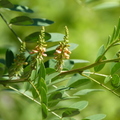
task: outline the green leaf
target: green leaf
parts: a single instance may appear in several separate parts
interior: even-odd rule
[[[0,0],[0,7],[7,8],[11,8],[15,6],[10,2],[7,0]]]
[[[30,79],[35,81],[35,80],[37,77],[37,71],[36,70],[32,70],[31,74]]]
[[[74,66],[74,62],[71,60],[65,60],[64,62],[63,69],[71,70]]]
[[[12,64],[14,61],[14,55],[12,51],[8,49],[6,52],[6,66],[9,68]]]
[[[68,60],[64,60],[64,64],[63,69],[71,70],[74,66],[75,63],[85,63],[89,62],[85,60],[81,60],[77,59],[79,60],[75,59],[72,59]]]
[[[40,31],[38,31],[30,34],[26,37],[25,38],[25,42],[30,43],[37,42],[39,39]],[[51,38],[51,35],[50,34],[45,32],[45,40],[47,40]]]
[[[40,67],[38,71],[39,78],[43,78],[45,81],[46,71],[43,61],[42,63],[42,60],[39,66]]]
[[[47,93],[47,88],[45,80],[42,78],[41,78],[39,82],[40,86],[44,88]]]
[[[99,49],[98,52],[96,61],[99,61],[101,59],[101,55],[102,57],[105,51],[105,48],[103,44]]]
[[[120,72],[120,63],[118,63],[120,62],[116,63],[112,66],[111,71],[111,75],[116,74],[114,73]]]
[[[69,49],[71,51],[77,48],[78,46],[78,44],[73,43],[69,43],[70,46]]]
[[[56,72],[56,70],[52,68],[49,68],[49,62],[48,65],[46,69],[46,73],[47,75],[51,75],[51,74]],[[45,66],[46,68],[46,65]]]
[[[120,78],[118,74],[115,74],[112,76],[111,83],[114,88],[116,88],[120,87]]]
[[[80,111],[84,109],[88,106],[88,101],[78,101],[80,102],[76,102],[71,105],[70,108],[75,108],[80,110]]]
[[[105,64],[105,63],[98,65],[94,67],[94,71],[97,72],[98,72],[104,68]],[[106,60],[106,59],[105,55],[102,60]]]
[[[16,17],[10,20],[10,24],[24,26],[47,26],[55,22],[45,19],[34,18],[30,18],[26,16],[19,16],[17,17]]]
[[[35,88],[32,87],[31,89],[33,98],[35,99],[39,97],[38,93],[36,92]],[[36,90],[37,88],[35,84]]]
[[[52,107],[59,103],[59,102],[62,97],[62,93],[58,91],[53,92],[49,97],[48,100],[48,106],[51,107]]]
[[[21,12],[33,13],[33,10],[32,10],[26,6],[19,5],[15,5],[11,8],[9,8],[9,10]]]
[[[84,77],[79,74],[74,74],[76,75],[72,76],[67,85],[69,87],[74,88],[82,86],[86,84],[90,81],[88,78]]]
[[[10,24],[16,25],[25,26],[33,24],[34,22],[32,19],[26,16],[20,16],[16,17],[10,20]]]
[[[104,114],[95,114],[97,115],[93,115],[85,118],[84,120],[86,119],[91,120],[101,120],[105,118],[107,116]]]
[[[115,40],[115,36],[117,28],[115,26],[113,32],[110,42],[111,43]]]
[[[108,83],[111,79],[110,75],[109,77],[108,75],[106,78],[105,76],[104,83],[104,84]]]
[[[64,34],[58,33],[48,33],[52,36],[51,37],[47,42],[58,42],[63,40],[64,36]]]
[[[80,113],[81,112],[77,109],[73,108],[69,108],[67,109],[62,113],[62,117],[69,117],[74,116]]]
[[[78,96],[82,95],[85,95],[92,92],[96,92],[103,91],[102,89],[84,89],[79,91],[73,94]]]
[[[115,38],[120,37],[120,17],[119,19],[119,23],[118,21],[117,29],[115,34]]]
[[[47,118],[48,114],[48,110],[46,105],[43,103],[41,104],[42,108],[42,115],[44,119]]]
[[[46,106],[48,102],[47,96],[47,93],[45,89],[46,88],[41,87],[39,93],[40,91],[41,98],[41,102],[45,104]]]

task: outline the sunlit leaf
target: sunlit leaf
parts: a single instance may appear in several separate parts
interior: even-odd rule
[[[13,8],[14,6],[10,1],[6,0],[0,0],[0,7],[7,8]]]
[[[10,24],[16,25],[25,26],[33,24],[34,22],[32,19],[26,16],[20,16],[16,17],[10,20]]]
[[[33,10],[32,10],[26,6],[18,5],[14,5],[14,7],[8,9],[13,11],[24,12],[33,13]]]
[[[82,86],[90,82],[90,80],[88,78],[84,77],[79,74],[74,74],[76,75],[72,76],[67,85],[69,87],[75,88],[78,87]]]
[[[88,106],[88,101],[78,101],[80,102],[76,102],[71,105],[70,108],[75,108],[80,110],[80,111],[84,109]]]
[[[108,83],[111,79],[110,75],[109,77],[108,75],[106,78],[105,76],[104,83],[104,84]]]
[[[77,109],[73,108],[69,108],[67,109],[62,113],[62,117],[69,117],[74,116],[80,113],[81,112]]]
[[[38,31],[30,34],[26,37],[25,38],[25,42],[30,43],[37,42],[39,39],[40,31]],[[45,40],[47,40],[51,38],[51,35],[50,34],[45,32]]]
[[[97,115],[93,115],[85,118],[84,120],[86,119],[91,120],[101,120],[105,118],[107,116],[104,114],[95,114]]]
[[[12,51],[8,49],[6,52],[6,66],[9,68],[12,64],[14,61],[14,55]]]
[[[55,42],[62,41],[64,36],[64,34],[58,33],[48,33],[52,36],[51,37],[47,42]]]
[[[120,87],[120,78],[118,74],[115,74],[112,76],[111,83],[114,88],[116,88]]]
[[[71,51],[77,48],[78,46],[78,44],[73,43],[69,43],[70,47],[69,46],[70,51]]]
[[[75,63],[88,63],[90,61],[79,59],[69,59]]]
[[[102,89],[85,89],[81,90],[75,93],[74,95],[78,95],[77,96],[81,95],[85,95],[92,92],[96,92],[103,91]]]
[[[35,22],[31,25],[29,26],[47,26],[54,23],[53,21],[43,18],[33,18],[31,19]]]

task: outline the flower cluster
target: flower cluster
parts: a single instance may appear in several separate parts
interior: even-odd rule
[[[37,42],[37,47],[36,45],[35,49],[34,49],[29,53],[32,54],[37,54],[37,58],[40,58],[42,60],[44,59],[42,58],[47,56],[47,54],[45,54],[46,50],[46,47],[47,45],[44,38],[45,36],[45,29],[46,28],[42,27],[39,37],[39,40]]]
[[[24,56],[26,48],[25,42],[22,42],[20,50],[20,53],[16,55],[16,56],[14,60],[14,62],[9,69],[9,75],[10,79],[14,78],[15,77],[20,77],[22,75],[23,71],[24,71],[23,66],[27,64],[27,62],[25,62],[25,54]]]
[[[36,54],[37,53],[42,56],[46,57],[48,55],[44,53],[46,52],[46,47],[37,45],[35,48],[36,49],[34,49],[29,53],[32,54]]]
[[[67,43],[69,42],[68,38],[69,34],[68,36],[68,30],[66,26],[65,28],[65,32],[66,32],[64,37],[64,41],[59,43],[59,45],[56,49],[56,52],[54,53],[55,57],[53,58],[55,58],[57,62],[56,67],[57,71],[61,71],[62,70],[63,62],[64,64],[64,59],[69,59],[70,57],[71,51],[69,49],[70,45]]]

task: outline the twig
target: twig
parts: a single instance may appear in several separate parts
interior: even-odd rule
[[[21,94],[26,97],[38,104],[40,105],[42,104],[33,98],[29,96],[22,92],[21,92],[15,88],[11,86],[7,86],[7,88],[9,88],[19,93],[20,94]]]
[[[0,12],[0,15],[1,17],[8,27],[16,37],[19,41],[21,44],[23,42],[19,36],[18,38],[18,36],[14,30],[12,28],[10,24],[8,24],[6,20]]]
[[[91,80],[93,81],[99,85],[103,87],[114,94],[115,95],[120,98],[120,95],[118,94],[114,91],[103,84],[99,82],[93,78],[84,74],[79,73],[83,76],[86,77]]]
[[[115,58],[117,59],[104,60],[103,60],[99,62],[99,61],[84,67],[79,68],[68,71],[61,72],[58,76],[60,76],[72,74],[77,73],[81,73],[85,70],[89,69],[101,64],[112,62],[119,62],[120,58]]]

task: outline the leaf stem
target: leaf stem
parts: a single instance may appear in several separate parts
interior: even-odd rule
[[[116,59],[105,60],[99,61],[96,62],[87,66],[75,69],[69,71],[65,71],[60,73],[59,76],[67,75],[77,73],[81,73],[85,70],[92,68],[96,66],[104,63],[115,62],[119,62],[120,58],[116,58]]]
[[[84,74],[79,73],[83,76],[86,77],[99,85],[111,92],[115,95],[120,98],[120,95],[118,94],[114,91],[103,84],[99,82],[93,78]]]
[[[8,24],[6,20],[0,12],[0,15],[1,17],[8,27],[12,32],[19,41],[21,44],[23,42],[19,36],[18,38],[18,36],[14,30],[12,28],[10,24]]]
[[[119,42],[120,40],[118,40],[120,39],[116,40],[108,46],[102,55],[99,59],[100,60],[101,60],[109,49],[115,45],[115,43]],[[118,43],[118,45],[119,45],[119,44]]]

